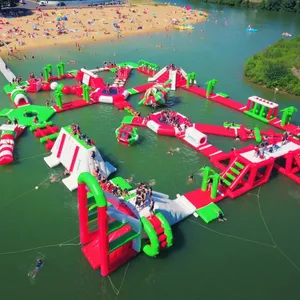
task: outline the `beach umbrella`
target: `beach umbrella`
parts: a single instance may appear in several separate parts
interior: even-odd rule
[[[64,17],[63,15],[62,20],[67,21],[68,19],[65,15]]]
[[[61,18],[57,17],[56,19],[57,21],[61,21]]]
[[[35,25],[32,26],[33,29],[37,29],[37,26]]]
[[[156,13],[153,13],[152,16],[155,17],[156,17]]]

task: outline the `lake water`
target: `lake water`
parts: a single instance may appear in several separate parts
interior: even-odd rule
[[[0,251],[1,299],[9,300],[30,299],[58,300],[65,299],[125,299],[207,299],[299,299],[298,287],[300,276],[300,243],[299,232],[300,186],[281,175],[275,176],[269,183],[235,200],[225,199],[220,205],[229,220],[225,223],[215,222],[206,226],[201,220],[191,217],[174,227],[175,245],[167,252],[154,259],[142,254],[106,278],[101,278],[98,272],[92,270],[82,254],[79,246],[76,192],[70,193],[62,183],[49,184],[50,174],[61,175],[63,168],[50,170],[42,158],[46,150],[28,130],[17,142],[14,164],[0,168],[1,195],[0,208],[0,225],[1,247]],[[293,104],[300,109],[300,99],[253,86],[243,80],[243,66],[246,59],[279,39],[282,32],[300,33],[300,18],[293,14],[224,8],[204,4],[200,6],[210,13],[210,21],[197,25],[190,35],[185,32],[159,33],[150,36],[142,35],[112,42],[102,42],[86,45],[81,53],[75,50],[75,46],[30,50],[27,55],[35,55],[37,59],[22,61],[13,60],[7,63],[15,73],[26,78],[30,72],[40,73],[44,64],[57,64],[59,54],[65,61],[73,59],[77,61],[77,65],[70,65],[70,69],[82,67],[93,68],[105,61],[136,61],[144,59],[164,66],[172,62],[189,72],[194,71],[198,74],[198,83],[203,86],[206,81],[213,78],[218,80],[217,91],[228,93],[232,98],[246,103],[248,96],[255,95],[278,102],[282,108]],[[140,129],[141,143],[132,147],[124,147],[116,142],[114,131],[126,113],[108,105],[101,104],[90,107],[55,115],[51,121],[60,126],[76,122],[96,143],[103,156],[118,168],[117,175],[127,178],[133,175],[136,182],[156,180],[155,189],[173,196],[198,188],[201,183],[201,175],[197,175],[194,184],[187,185],[188,175],[208,163],[207,159],[176,139],[158,136],[146,129]],[[178,91],[174,109],[190,117],[192,121],[206,123],[221,124],[225,121],[232,121],[252,127],[257,125],[264,129],[268,126],[246,116],[182,91]],[[226,151],[233,147],[243,147],[242,143],[219,137],[209,136],[210,142]],[[26,275],[34,268],[36,257],[45,257],[45,264],[33,282]],[[133,72],[127,87],[139,85],[147,81],[145,76]],[[43,104],[51,95],[43,93],[32,97],[34,103]],[[5,94],[1,91],[1,108],[12,107]],[[244,28],[250,24],[260,30],[255,34],[246,34]],[[170,148],[180,148],[179,152],[172,156],[165,155]],[[136,109],[139,97],[131,97],[130,101]],[[138,108],[143,114],[149,112],[149,107]],[[105,74],[105,80],[113,81],[112,74]],[[7,82],[0,76],[1,86]],[[155,48],[159,44],[163,44],[163,48]],[[228,19],[228,26],[223,25]]]

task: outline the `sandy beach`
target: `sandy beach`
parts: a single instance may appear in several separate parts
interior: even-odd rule
[[[140,4],[132,6],[93,8],[66,9],[46,10],[38,10],[29,16],[14,18],[1,18],[3,24],[0,25],[1,31],[1,40],[6,43],[8,47],[2,46],[0,52],[7,54],[9,50],[15,53],[21,50],[52,46],[69,43],[72,43],[80,49],[80,43],[96,41],[103,39],[111,39],[120,38],[134,34],[147,33],[157,31],[169,31],[174,29],[174,26],[182,26],[185,24],[192,24],[204,21],[206,14],[199,11],[170,5],[144,5]]]

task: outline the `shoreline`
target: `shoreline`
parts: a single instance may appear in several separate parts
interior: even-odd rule
[[[104,7],[101,9],[89,8],[58,10],[50,10],[39,12],[35,12],[30,16],[20,17],[13,19],[3,18],[4,22],[10,22],[2,27],[8,34],[2,32],[2,36],[8,36],[3,41],[9,44],[1,48],[1,54],[5,51],[5,56],[9,56],[16,57],[27,51],[38,48],[63,46],[74,43],[74,46],[78,44],[80,49],[81,44],[86,43],[90,44],[95,42],[111,40],[111,42],[131,36],[142,34],[149,34],[165,32],[167,33],[177,29],[173,28],[174,24],[182,27],[185,24],[196,24],[206,21],[207,13],[197,10],[187,10],[182,7],[170,5],[150,4],[135,4],[131,6],[112,7]],[[62,27],[65,33],[56,36],[56,31]],[[59,17],[66,16],[68,20],[56,21]],[[114,22],[119,27],[115,29]],[[191,30],[184,30],[188,33]],[[14,32],[15,27],[18,31]]]

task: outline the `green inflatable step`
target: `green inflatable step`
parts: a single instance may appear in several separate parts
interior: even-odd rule
[[[139,94],[138,93],[138,91],[133,88],[129,88],[131,89],[127,89],[127,92],[131,95]]]
[[[125,116],[121,122],[123,124],[131,124],[133,120],[134,117],[132,116]]]
[[[111,180],[111,181],[113,184],[118,186],[123,190],[127,189],[128,191],[132,189],[132,187],[124,178],[120,177],[116,177],[112,179]]]
[[[225,98],[229,98],[229,95],[221,92],[217,92],[219,93],[215,93],[218,95]]]
[[[35,124],[31,126],[30,127],[30,131],[34,131],[38,128],[41,129],[46,128],[47,125],[52,126],[53,124],[53,122],[51,121],[47,122],[40,124]]]
[[[97,210],[95,209],[91,211],[90,211],[88,215],[88,221],[89,223],[97,220],[98,219],[97,216],[98,218]]]
[[[230,168],[230,169],[234,174],[239,175],[240,173],[240,171],[239,171],[233,167]]]
[[[108,224],[108,232],[109,234],[124,226],[125,224],[120,222],[116,220],[112,221],[112,222]]]
[[[196,211],[196,212],[198,215],[204,222],[209,223],[214,220],[218,218],[219,212],[221,209],[213,202],[197,210]]]
[[[241,169],[244,169],[244,167],[241,163],[237,162],[235,162],[235,165]]]
[[[229,179],[234,180],[235,180],[235,176],[234,176],[231,174],[230,173],[226,173],[226,175]]]
[[[231,184],[231,182],[224,178],[222,178],[222,182],[226,184],[224,185],[230,186]]]
[[[109,253],[110,253],[119,248],[128,242],[139,236],[139,233],[136,232],[132,230],[130,230],[130,231],[126,233],[118,238],[109,243]]]
[[[40,138],[40,143],[45,143],[48,139],[52,140],[57,138],[59,134],[60,133],[53,133],[55,134],[48,135],[44,137]]]

